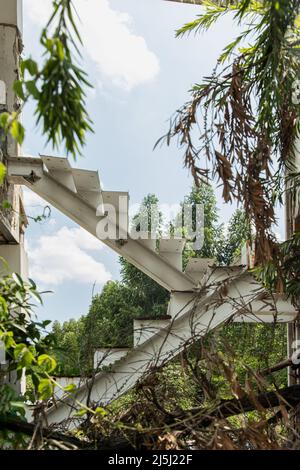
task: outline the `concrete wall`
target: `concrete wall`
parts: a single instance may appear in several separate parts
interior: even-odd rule
[[[13,245],[0,245],[0,257],[4,258],[8,265],[8,270],[2,262],[1,264],[0,275],[7,274],[11,274],[12,272],[16,272],[20,274],[25,281],[28,277],[28,258],[23,244]],[[24,394],[26,390],[26,377],[23,373],[21,380],[17,380],[15,371],[12,371],[5,376],[4,381],[10,384],[13,389],[19,394]],[[5,353],[0,343],[0,368],[5,368],[6,361],[5,360]]]
[[[28,277],[28,257],[25,249],[23,244],[13,245],[5,244],[0,246],[0,257],[5,259],[8,265],[8,270],[2,262],[1,265],[0,273],[11,274],[12,272],[16,272],[21,275],[22,278],[26,280]]]

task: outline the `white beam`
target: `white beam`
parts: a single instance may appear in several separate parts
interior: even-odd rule
[[[298,314],[291,302],[282,295],[275,295],[272,297],[266,297],[263,299],[259,299],[240,309],[239,313],[234,317],[234,322],[243,323],[287,323],[295,321]]]

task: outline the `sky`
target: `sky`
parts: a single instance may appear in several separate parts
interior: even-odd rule
[[[175,144],[170,147],[164,146],[153,151],[154,144],[168,128],[169,117],[188,99],[188,91],[192,85],[211,73],[221,48],[233,39],[236,33],[230,17],[224,19],[207,34],[176,39],[175,30],[183,24],[193,19],[200,10],[197,6],[176,4],[158,0],[74,0],[80,20],[80,30],[84,43],[82,54],[82,66],[87,73],[94,88],[87,92],[87,107],[93,121],[95,133],[89,134],[83,156],[71,162],[74,167],[88,169],[99,170],[102,185],[105,190],[130,191],[130,203],[140,203],[143,197],[149,193],[155,193],[162,204],[178,204],[189,191],[192,184],[192,178],[182,164],[182,154]],[[36,223],[31,218],[26,237],[26,244],[30,265],[30,275],[37,283],[41,290],[50,290],[54,293],[44,295],[44,306],[37,309],[39,318],[63,321],[72,318],[77,318],[87,313],[93,293],[100,292],[104,283],[111,279],[119,279],[118,256],[105,246],[52,207],[50,218],[42,223]],[[42,27],[46,24],[51,8],[51,0],[24,0],[24,55],[40,60],[39,36]],[[30,103],[24,108],[23,119],[27,132],[22,154],[35,156],[41,154],[64,155],[63,148],[58,152],[45,145],[45,139],[35,126],[34,111]],[[42,212],[45,203],[29,190],[25,190],[25,201],[28,215],[32,217]],[[221,220],[227,222],[233,208],[222,203],[219,190],[218,195]]]

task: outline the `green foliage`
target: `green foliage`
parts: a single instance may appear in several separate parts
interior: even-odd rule
[[[42,32],[40,40],[44,53],[44,62],[39,70],[38,63],[31,58],[21,61],[21,79],[16,81],[13,88],[16,95],[24,104],[30,99],[34,100],[36,107],[37,125],[41,122],[43,133],[54,148],[58,148],[62,142],[65,146],[66,152],[74,157],[81,153],[81,148],[85,143],[85,138],[88,131],[92,132],[91,122],[85,107],[85,95],[84,88],[90,87],[86,74],[77,64],[76,54],[80,56],[79,47],[82,43],[74,18],[74,8],[71,0],[53,0],[53,12],[46,26]],[[0,126],[20,144],[24,141],[25,130],[19,119],[21,108],[16,112],[5,112],[0,115]]]
[[[195,233],[197,229],[196,224],[196,213],[195,206],[198,204],[203,206],[204,218],[203,230],[204,232],[203,245],[201,249],[194,251],[187,244],[183,254],[183,262],[184,268],[190,257],[210,258],[215,259],[217,256],[219,243],[222,233],[222,228],[219,223],[219,218],[217,206],[217,201],[212,186],[208,184],[204,184],[199,187],[193,186],[190,193],[185,197],[183,203],[193,205],[193,218],[192,229]]]
[[[10,386],[6,384],[2,384],[0,387],[0,418],[6,417],[15,418],[19,419],[24,420],[25,414],[25,407],[24,400],[22,400]]]
[[[87,316],[84,321],[84,345],[91,347],[128,347],[132,346],[133,317],[137,315],[137,310],[131,302],[131,293],[129,288],[125,285],[119,282],[109,281],[104,287],[101,293],[94,296]]]
[[[76,40],[81,44],[81,39],[74,21],[72,1],[68,0],[55,0],[54,5],[54,11],[41,37],[41,43],[44,48],[46,60],[40,73],[41,85],[38,91],[33,81],[27,83],[27,90],[33,98],[37,99],[37,123],[43,122],[43,131],[48,137],[48,141],[52,142],[53,147],[57,147],[62,139],[65,144],[67,152],[72,154],[75,159],[76,154],[80,152],[80,147],[84,145],[86,131],[91,131],[90,121],[85,108],[85,104],[83,86],[89,86],[85,72],[76,65],[72,51],[72,47],[78,51]],[[48,33],[49,27],[53,26],[57,19],[57,24],[54,32],[50,37]]]
[[[18,120],[18,113],[16,112],[10,113],[6,112],[2,112],[0,116],[0,127],[2,127],[6,134],[7,133],[8,133],[21,145],[23,142],[25,134],[25,130],[23,126]]]
[[[2,185],[4,181],[6,173],[6,169],[5,165],[1,162],[0,163],[0,185]]]
[[[149,194],[143,198],[142,202],[138,211],[135,215],[132,220],[132,225],[136,232],[146,231],[153,234],[159,239],[162,233],[163,227],[163,218],[162,214],[159,210],[158,206],[159,204],[159,200],[155,194]]]
[[[293,98],[295,82],[299,74],[299,46],[300,30],[298,26],[300,6],[298,0],[264,0],[258,1],[244,0],[237,2],[205,2],[203,11],[196,20],[179,30],[179,35],[192,31],[204,31],[224,14],[234,11],[233,19],[245,29],[222,52],[211,76],[196,84],[191,91],[191,100],[176,112],[169,131],[163,138],[168,145],[174,136],[184,150],[184,163],[191,171],[197,185],[208,177],[222,185],[224,202],[228,202],[234,199],[240,202],[250,222],[253,222],[257,265],[273,260],[277,252],[277,242],[274,233],[276,203],[283,204],[287,178],[293,182],[288,187],[293,199],[297,199],[297,185],[293,184],[298,175],[295,166],[295,145],[299,132],[300,107]]]
[[[299,284],[300,274],[299,264],[300,258],[300,232],[295,232],[291,238],[278,245],[278,252],[276,258],[263,265],[256,267],[253,271],[259,281],[269,290],[283,292],[289,297],[298,309],[300,305],[300,282]]]
[[[204,8],[205,6],[205,11],[194,20],[186,24],[176,31],[176,36],[179,37],[188,33],[189,34],[192,32],[196,34],[197,33],[208,30],[212,26],[225,14],[231,11],[240,12],[241,4],[246,2],[235,2],[238,5],[233,5],[234,2],[226,1],[224,2],[204,0],[201,3]],[[261,3],[257,1],[249,1],[247,7],[249,10],[251,4],[251,10],[256,11],[260,11],[262,7]],[[245,8],[245,5],[242,7]]]
[[[194,205],[202,203],[204,211],[204,240],[202,248],[196,251],[190,248],[189,243],[185,248],[183,254],[183,266],[185,267],[190,257],[210,258],[223,265],[228,265],[233,261],[235,257],[240,255],[242,246],[247,242],[251,240],[251,232],[249,222],[243,210],[239,209],[235,211],[230,220],[227,229],[219,221],[219,216],[216,197],[213,188],[208,184],[202,184],[198,187],[194,186],[189,194],[184,199],[184,203]],[[196,231],[195,213],[193,211],[193,231]]]
[[[0,376],[0,423],[10,419],[19,420],[25,420],[25,399],[35,402],[36,399],[47,400],[53,393],[54,383],[50,375],[56,367],[56,360],[49,355],[53,344],[53,335],[47,333],[46,328],[50,322],[36,322],[33,318],[33,301],[42,302],[41,293],[37,291],[34,281],[24,281],[16,272],[9,276],[2,274],[0,278],[0,343],[5,352],[6,360],[6,365],[1,367]],[[8,374],[12,374],[19,380],[23,374],[30,378],[32,385],[31,391],[22,399],[5,383]],[[0,448],[18,448],[28,442],[20,435],[6,431],[4,426],[4,430],[0,435]]]
[[[158,317],[166,314],[166,310],[169,298],[169,293],[163,288],[145,274],[140,271],[135,267],[122,258],[120,258],[122,282],[124,283],[128,290],[128,299],[134,310],[135,317],[142,316],[147,317],[149,316],[154,317]]]
[[[272,324],[242,324],[234,323],[223,327],[220,331],[220,336],[219,347],[225,353],[230,352],[231,356],[234,356],[236,360],[236,369],[239,375],[241,381],[245,381],[247,374],[245,365],[255,371],[263,370],[268,368],[273,365],[278,363],[286,358],[287,344],[287,338],[286,325]],[[271,377],[272,382],[275,378],[278,385],[287,386],[287,374],[285,369],[278,372]]]
[[[72,319],[63,323],[62,325],[57,321],[54,322],[52,326],[52,332],[55,339],[55,357],[57,361],[57,368],[54,374],[68,376],[79,375],[83,367],[83,361],[81,355],[81,351],[84,334],[84,318],[82,317],[77,321]]]
[[[224,265],[229,265],[233,262],[235,257],[241,256],[241,249],[243,245],[247,242],[251,241],[252,237],[250,224],[243,210],[239,209],[234,213],[229,222],[228,227],[225,234],[222,232],[218,248],[218,255],[217,257],[219,262]]]

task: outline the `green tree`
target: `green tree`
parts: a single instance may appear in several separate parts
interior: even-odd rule
[[[119,282],[110,281],[105,284],[101,293],[94,296],[87,316],[85,316],[83,337],[93,348],[100,347],[128,347],[132,345],[132,336],[133,328],[132,321],[138,310],[131,304],[131,293],[129,287]]]
[[[282,206],[287,186],[291,201],[298,200],[299,173],[295,165],[297,147],[295,143],[299,135],[299,123],[300,112],[296,85],[299,73],[299,41],[300,35],[299,20],[300,6],[298,0],[243,0],[239,2],[223,2],[211,1],[205,2],[197,18],[176,31],[178,36],[190,33],[208,31],[223,15],[230,14],[240,28],[240,34],[223,49],[211,76],[194,85],[191,91],[191,99],[176,112],[169,131],[163,138],[169,145],[174,137],[183,149],[185,166],[190,169],[197,185],[208,177],[217,182],[223,187],[223,198],[225,202],[238,200],[254,227],[255,252],[257,265],[273,262],[276,270],[280,268],[278,243],[274,234],[277,203]]]
[[[159,285],[148,276],[140,271],[135,267],[122,258],[120,258],[122,282],[125,284],[128,289],[130,303],[136,311],[136,316],[153,317],[158,317],[166,314],[169,297],[169,293],[164,288]]]
[[[83,368],[81,352],[81,346],[84,328],[84,319],[83,317],[76,321],[77,320],[72,319],[61,324],[57,321],[53,322],[52,331],[56,341],[55,356],[57,363],[57,367],[55,371],[55,374],[67,376],[80,375],[82,368]]]
[[[242,246],[252,238],[251,229],[249,222],[243,210],[237,209],[231,218],[229,222],[227,230],[222,232],[219,242],[217,258],[220,263],[224,265],[229,265],[233,262],[234,258],[241,255],[241,250]]]
[[[26,282],[16,273],[9,276],[2,273],[0,280],[0,347],[5,356],[6,364],[1,364],[0,373],[0,429],[5,431],[0,432],[0,447],[10,445],[10,439],[13,446],[24,445],[24,440],[13,434],[6,433],[10,428],[10,423],[26,421],[25,416],[25,400],[30,400],[33,404],[36,399],[43,400],[47,399],[52,395],[55,383],[51,376],[56,367],[56,360],[50,355],[53,351],[53,336],[45,331],[50,321],[38,322],[34,320],[34,301],[41,301],[41,297],[33,281]],[[20,380],[23,373],[29,378],[32,384],[32,391],[23,397],[14,392],[7,379],[10,374]]]
[[[130,303],[135,309],[138,316],[148,316],[152,317],[165,315],[169,298],[169,293],[148,276],[121,257],[119,260],[121,267],[121,279],[123,284],[128,287],[128,291],[130,294]],[[133,218],[133,224],[136,225],[136,230],[140,232],[140,226],[137,221],[144,217],[148,224],[148,231],[149,233],[156,228],[158,241],[162,231],[163,220],[162,215],[158,208],[159,200],[154,194],[148,194],[143,200],[138,212]],[[156,208],[156,220],[151,228],[151,208]]]

